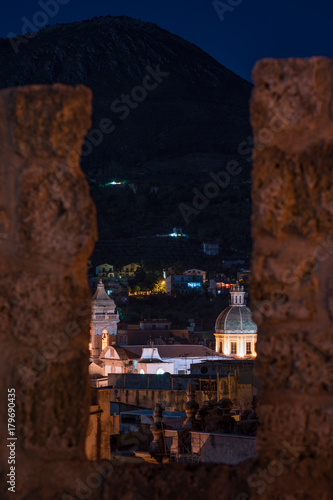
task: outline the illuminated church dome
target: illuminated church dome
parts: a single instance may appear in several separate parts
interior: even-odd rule
[[[257,326],[253,321],[251,315],[251,311],[246,305],[244,287],[237,285],[232,285],[230,305],[220,313],[215,324],[215,329],[216,351],[227,355],[241,357],[251,357],[256,355],[255,350],[255,345],[257,338]]]

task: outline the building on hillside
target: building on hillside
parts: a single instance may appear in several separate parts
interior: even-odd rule
[[[204,283],[207,281],[207,275],[206,271],[201,270],[197,269],[188,269],[190,270],[185,270],[183,274],[185,275],[194,276],[202,276],[203,280],[203,284]]]
[[[238,272],[237,273],[237,281],[242,282],[246,284],[248,284],[251,272],[251,270],[250,270],[243,269]]]
[[[124,266],[123,266],[119,274],[120,277],[134,277],[135,275],[135,274],[141,266],[137,263],[130,263]]]
[[[129,288],[127,278],[109,278],[106,280],[102,279],[105,286],[106,291],[109,296],[114,299],[120,299],[124,302],[126,302],[128,298],[129,292]]]
[[[230,292],[231,298],[230,305],[220,313],[216,321],[215,328],[215,351],[227,356],[236,357],[256,357],[255,346],[257,339],[257,326],[253,321],[251,315],[251,311],[246,305],[244,287],[238,285],[233,285]]]
[[[226,266],[243,266],[245,264],[245,260],[241,259],[236,259],[232,260],[222,260],[222,264]]]
[[[107,295],[104,285],[101,279],[92,298],[91,336],[91,356],[98,359],[104,347],[109,346],[109,335],[117,335],[117,325],[119,321],[119,316],[116,310],[115,302]]]
[[[118,269],[113,265],[105,263],[100,265],[96,267],[96,276],[104,278],[123,278],[134,277],[136,272],[141,266],[137,263],[130,263]]]
[[[203,275],[187,275],[183,274],[181,275],[171,275],[166,278],[166,282],[165,286],[166,290],[166,293],[172,293],[173,291],[177,291],[182,294],[185,295],[190,293],[194,290],[203,291]]]
[[[203,243],[203,252],[207,255],[211,256],[215,256],[219,254],[219,244],[215,243]]]
[[[96,275],[100,277],[114,277],[115,275],[115,270],[114,266],[106,263],[96,267]]]

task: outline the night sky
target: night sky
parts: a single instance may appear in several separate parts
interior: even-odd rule
[[[281,58],[298,56],[303,57],[322,55],[333,57],[333,38],[332,33],[333,3],[329,0],[227,0],[218,2],[229,6],[229,10],[218,15],[211,0],[12,0],[2,4],[2,13],[0,21],[0,36],[4,38],[13,33],[21,35],[25,17],[32,24],[35,14],[43,10],[41,4],[54,4],[49,8],[59,10],[55,16],[47,15],[49,24],[66,23],[83,20],[102,15],[124,15],[156,23],[161,27],[197,45],[231,70],[249,80],[251,79],[251,71],[256,60],[266,57],[276,57]]]

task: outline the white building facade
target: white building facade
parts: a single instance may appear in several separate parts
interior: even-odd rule
[[[90,372],[101,373],[105,376],[111,373],[161,374],[166,373],[184,375],[190,374],[192,364],[208,361],[214,361],[228,358],[203,346],[195,345],[155,345],[152,344],[148,346],[108,346],[102,352],[98,361],[99,366],[91,366]]]

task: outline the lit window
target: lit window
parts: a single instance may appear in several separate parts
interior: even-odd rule
[[[252,354],[252,343],[250,342],[246,342],[246,354]]]
[[[230,346],[231,346],[230,352],[232,353],[230,354],[237,354],[237,342],[231,342]]]
[[[164,370],[161,368],[159,368],[156,373],[157,374],[159,375],[164,374]]]
[[[140,374],[145,374],[144,369],[140,369]]]
[[[192,288],[196,288],[201,287],[201,283],[199,282],[189,282],[188,285],[188,287]]]

